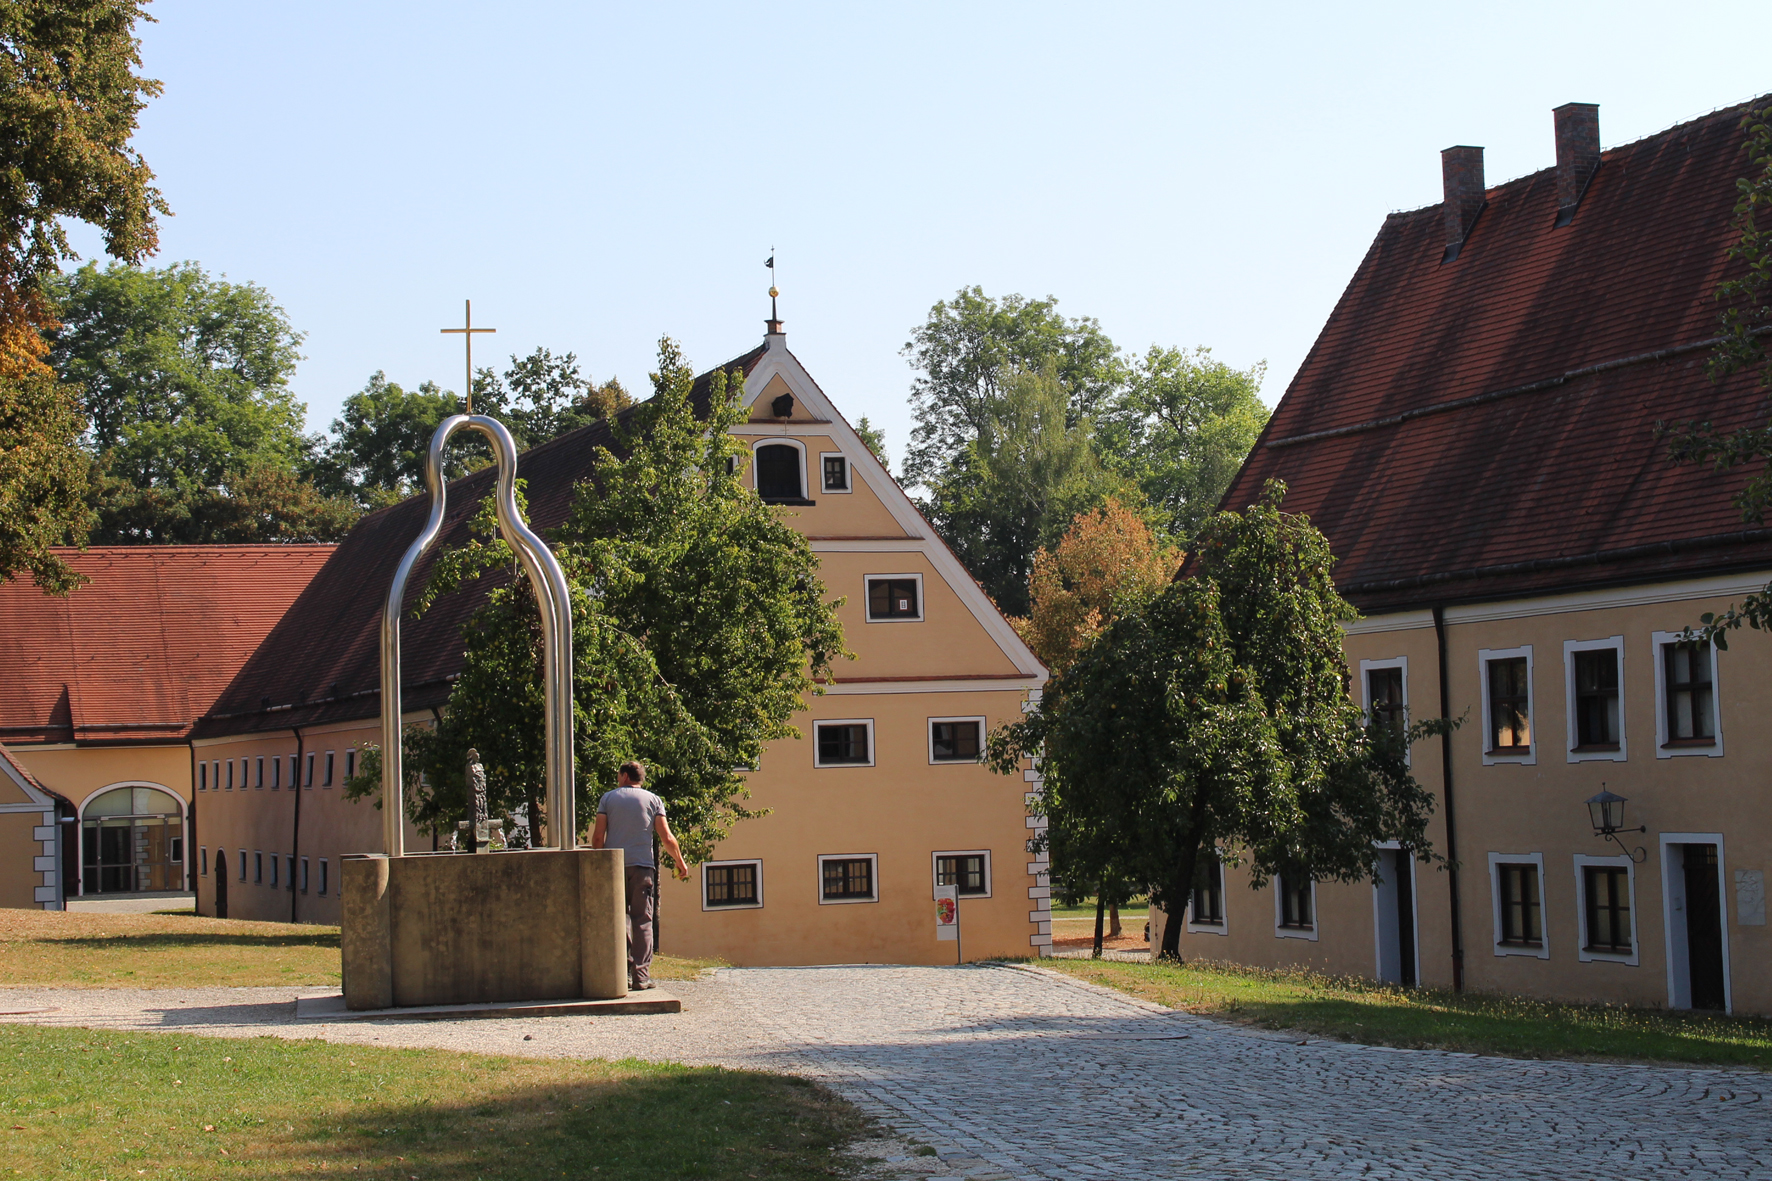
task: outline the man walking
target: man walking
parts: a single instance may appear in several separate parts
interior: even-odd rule
[[[599,801],[591,842],[593,848],[616,847],[624,851],[626,901],[628,918],[629,987],[634,990],[651,990],[650,969],[653,953],[655,867],[653,839],[654,832],[674,860],[679,879],[687,881],[688,869],[666,819],[664,801],[642,786],[646,774],[644,766],[635,760],[620,766],[617,788],[604,794]]]

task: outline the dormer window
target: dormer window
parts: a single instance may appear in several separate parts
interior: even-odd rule
[[[801,477],[801,453],[796,447],[785,444],[769,444],[757,448],[755,464],[757,494],[765,501],[800,501],[804,499]]]

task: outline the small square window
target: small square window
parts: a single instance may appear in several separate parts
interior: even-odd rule
[[[918,620],[922,618],[920,599],[920,579],[913,576],[869,578],[867,583],[868,620]]]
[[[930,762],[978,762],[982,749],[983,719],[976,718],[960,719],[932,719],[930,723]]]
[[[822,457],[823,487],[825,491],[850,491],[848,462],[845,456],[838,454],[827,454]]]
[[[1505,946],[1538,948],[1543,945],[1543,935],[1538,865],[1531,863],[1500,863],[1497,868],[1500,914],[1499,942]]]
[[[935,886],[954,886],[959,897],[988,897],[990,893],[989,872],[989,856],[987,852],[937,853],[935,860]]]
[[[1487,665],[1489,715],[1489,749],[1492,753],[1512,755],[1529,753],[1531,748],[1528,661],[1524,656],[1488,660]]]
[[[862,766],[871,765],[870,725],[867,721],[816,722],[816,761],[818,766]]]
[[[877,900],[875,876],[876,857],[871,856],[842,856],[821,857],[819,861],[821,888],[821,902],[869,902]]]
[[[761,907],[761,865],[756,860],[746,862],[712,863],[703,865],[704,909],[743,908]]]

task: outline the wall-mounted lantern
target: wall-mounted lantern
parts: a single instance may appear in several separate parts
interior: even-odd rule
[[[1626,798],[1606,790],[1602,782],[1602,791],[1586,801],[1595,835],[1614,842],[1635,863],[1641,864],[1647,857],[1646,850],[1640,846],[1633,852],[1617,837],[1618,832],[1647,832],[1646,824],[1631,829],[1625,826],[1624,817]]]

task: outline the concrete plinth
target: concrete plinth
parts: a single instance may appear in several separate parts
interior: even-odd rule
[[[541,850],[491,853],[348,857],[342,863],[342,962],[344,1004],[351,1010],[625,997],[627,993],[623,858],[620,850]]]

